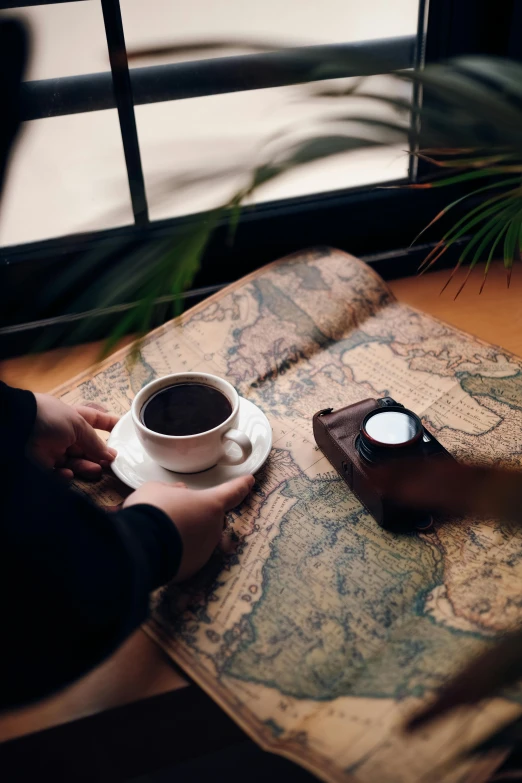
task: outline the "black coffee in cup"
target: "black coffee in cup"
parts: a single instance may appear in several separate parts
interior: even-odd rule
[[[223,423],[232,414],[232,405],[227,396],[216,388],[205,384],[186,382],[172,385],[164,388],[152,395],[145,403],[141,411],[141,420],[148,429],[161,434],[173,436],[185,436],[199,434],[212,429]]]

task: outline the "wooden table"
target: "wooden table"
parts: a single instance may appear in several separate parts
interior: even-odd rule
[[[187,684],[169,659],[140,629],[129,639],[111,659],[64,692],[40,704],[0,717],[0,740],[19,736],[183,686]],[[479,298],[478,291],[483,272],[479,267],[457,300],[453,299],[462,275],[439,297],[439,293],[449,275],[445,269],[422,276],[392,281],[391,288],[398,299],[444,320],[489,342],[495,343],[522,356],[522,272],[514,271],[510,290],[506,286],[506,277],[502,264],[496,264],[492,268],[483,293]],[[92,365],[99,354],[101,343],[91,344],[53,351],[38,357],[23,357],[9,360],[0,365],[1,378],[12,385],[42,392],[49,391]],[[128,342],[129,337],[117,347]]]
[[[466,273],[459,273],[441,296],[440,292],[449,275],[448,270],[438,270],[421,277],[404,278],[391,282],[391,288],[398,299],[478,337],[490,343],[496,344],[522,357],[522,265],[514,267],[509,290],[506,285],[507,277],[502,263],[498,262],[491,267],[482,295],[478,293],[483,277],[483,265],[477,266],[459,297],[455,300],[453,299]]]

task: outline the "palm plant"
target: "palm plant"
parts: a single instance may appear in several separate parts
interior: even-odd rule
[[[402,97],[399,89],[381,94],[366,89],[365,79],[327,82],[326,89],[318,79],[335,79],[354,66],[353,56],[334,50],[327,63],[309,48],[305,56],[302,50],[286,50],[287,60],[307,58],[309,81],[301,86],[303,97],[320,105],[339,106],[339,113],[331,112],[314,134],[301,139],[291,127],[267,141],[258,161],[240,171],[244,183],[226,202],[207,212],[171,239],[142,247],[123,258],[119,265],[103,272],[99,256],[82,258],[73,270],[47,293],[46,304],[73,291],[82,291],[68,298],[70,312],[79,312],[95,300],[97,308],[108,308],[123,300],[134,302],[108,340],[107,351],[127,330],[143,334],[149,329],[157,299],[174,299],[191,285],[208,240],[219,219],[229,220],[232,237],[243,205],[262,186],[294,169],[319,160],[367,148],[403,143],[412,154],[433,164],[439,174],[426,181],[407,186],[421,190],[469,182],[472,189],[437,214],[429,224],[430,228],[467,198],[480,201],[446,231],[421,265],[420,272],[430,269],[449,248],[468,238],[449,280],[465,264],[469,270],[457,296],[479,260],[486,260],[482,289],[493,258],[502,254],[509,282],[513,262],[522,248],[522,65],[513,61],[475,56],[464,57],[418,70],[395,72],[389,77],[406,92],[425,94],[421,109],[408,97]],[[181,55],[216,49],[238,48],[237,41],[207,41],[130,53],[132,59],[168,54]],[[238,171],[236,166],[215,171],[196,171],[176,185],[181,189],[202,181],[210,183]],[[366,102],[373,109],[367,113],[349,112],[353,99]],[[76,337],[87,337],[90,320],[83,320]],[[93,275],[93,263],[100,271],[94,285],[84,285]],[[365,63],[355,63],[360,72],[365,73]],[[256,44],[254,48],[275,48]]]

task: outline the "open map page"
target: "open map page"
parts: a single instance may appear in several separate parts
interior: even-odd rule
[[[57,392],[69,403],[92,404],[122,415],[129,410],[134,393],[155,377],[178,371],[201,370],[223,376],[266,413],[272,425],[274,448],[249,500],[230,515],[222,549],[196,578],[183,586],[168,586],[158,594],[148,632],[262,747],[287,756],[327,781],[393,782],[478,780],[476,765],[454,760],[466,747],[519,712],[518,693],[490,701],[474,711],[459,714],[411,739],[400,732],[405,719],[465,662],[522,619],[522,529],[460,518],[425,534],[396,535],[383,531],[336,475],[313,441],[312,414],[325,407],[339,408],[368,397],[392,396],[416,412],[453,456],[519,466],[522,452],[522,361],[397,302],[383,281],[362,263],[338,251],[319,250],[277,262],[231,286],[147,337],[133,366],[127,348]],[[129,491],[110,475],[98,485],[78,485],[103,505],[115,507]]]

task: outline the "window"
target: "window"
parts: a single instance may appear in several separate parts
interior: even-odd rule
[[[329,111],[304,100],[301,86],[284,86],[158,103],[135,107],[150,215],[153,220],[194,212],[214,206],[233,191],[238,177],[176,194],[176,182],[191,171],[252,164],[263,141],[278,131],[292,125],[299,126],[302,134]],[[352,0],[325,0],[321,3],[285,0],[283,19],[280,0],[229,0],[224,4],[203,0],[190,4],[175,5],[165,0],[149,0],[146,15],[139,0],[122,3],[122,12],[128,50],[160,45],[168,41],[218,38],[273,41],[290,46],[353,43],[383,38],[415,37],[419,7],[418,0],[371,0],[362,7]],[[360,153],[312,165],[276,181],[256,194],[257,203],[399,179],[407,176],[408,156],[401,148]],[[373,79],[372,89],[383,89],[382,79]],[[165,57],[161,62],[166,65],[181,60]],[[331,106],[329,112],[338,112],[338,106]]]
[[[118,226],[133,222],[116,109],[108,109],[27,121],[12,164],[0,220],[0,247],[57,236]],[[218,204],[221,197],[233,191],[238,178],[176,193],[176,183],[192,172],[233,165],[250,166],[262,141],[291,123],[305,129],[322,114],[303,100],[298,86],[280,87],[159,102],[137,106],[135,111],[150,219],[157,219],[198,212]],[[250,0],[227,0],[226,5],[207,0],[177,5],[168,0],[126,0],[120,5],[127,47],[131,49],[198,38],[218,38],[284,41],[287,45],[350,43],[382,38],[414,36],[417,24],[418,0],[370,0],[362,10],[358,3],[341,0],[325,0],[320,4],[286,0],[284,22],[290,34],[281,34],[281,8],[279,0],[270,0],[261,4]],[[27,81],[58,79],[110,70],[101,5],[97,1],[38,5],[16,12],[31,27],[34,44]],[[363,153],[312,165],[261,190],[256,200],[266,201],[402,178],[407,175],[408,159],[404,150],[394,149]],[[173,63],[173,58],[164,58],[153,65]]]
[[[470,51],[519,56],[511,30],[517,4],[478,0],[394,0],[368,0],[363,4],[348,0],[286,0],[283,16],[280,0],[227,0],[226,7],[209,0],[181,4],[158,0],[104,0],[45,2],[2,3],[5,13],[26,18],[33,28],[34,52],[23,95],[25,127],[14,157],[0,215],[0,286],[14,298],[0,332],[25,330],[15,297],[28,299],[41,280],[77,262],[77,257],[98,243],[111,242],[124,251],[148,237],[165,237],[228,194],[236,180],[180,191],[176,185],[191,169],[250,162],[257,144],[267,135],[290,122],[306,131],[315,118],[313,107],[298,99],[303,74],[288,66],[280,52],[254,53],[239,50],[228,56],[213,51],[196,60],[190,57],[126,63],[124,35],[129,49],[205,37],[280,41],[285,45],[363,47],[382,64],[370,78],[380,87],[388,70],[412,67],[421,62]],[[420,199],[408,191],[377,189],[374,185],[416,176],[403,149],[390,148],[312,164],[267,186],[256,195],[256,205],[243,210],[234,247],[227,245],[226,227],[219,227],[208,247],[198,285],[223,284],[278,256],[312,244],[335,244],[360,255],[380,254],[380,269],[387,277],[409,267],[388,264],[385,259],[407,245],[437,207],[436,194]]]
[[[7,246],[79,232],[108,228],[133,222],[117,109],[104,110],[42,118],[24,123],[12,160],[0,211],[0,246]],[[31,58],[26,78],[28,82],[37,83],[45,79],[51,88],[53,80],[110,70],[101,5],[97,2],[72,2],[25,8],[8,14],[27,21],[33,42]],[[52,90],[48,91],[48,101],[52,100]]]

